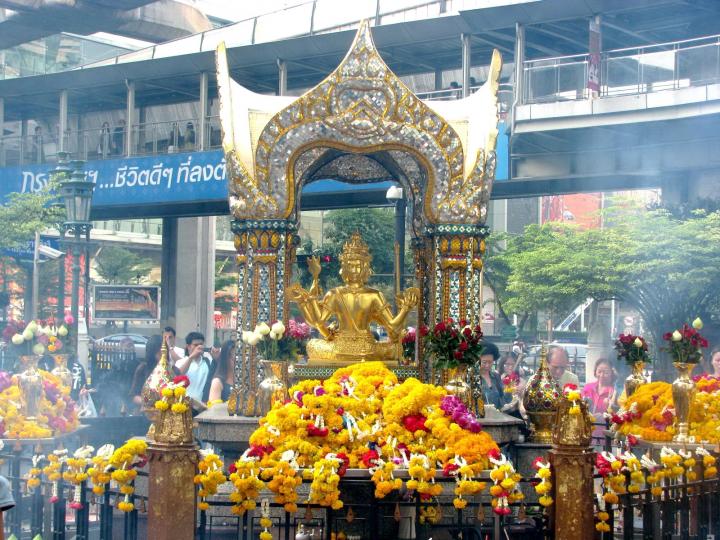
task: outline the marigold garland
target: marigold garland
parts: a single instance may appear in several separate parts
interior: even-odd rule
[[[37,454],[32,456],[32,466],[27,475],[26,485],[29,492],[33,494],[36,488],[40,487],[41,483],[40,475],[42,474],[42,470],[38,466],[40,462],[44,457],[44,456]]]
[[[549,493],[551,492],[552,486],[551,480],[552,474],[550,464],[540,456],[533,461],[533,466],[536,470],[535,478],[539,479],[539,481],[534,487],[536,494],[539,496],[538,501],[543,507],[548,507],[553,504],[553,500]]]
[[[293,453],[284,455],[282,459],[276,462],[270,462],[269,466],[262,469],[261,478],[268,480],[267,487],[275,493],[275,502],[284,506],[285,511],[293,513],[297,511],[297,502],[298,496],[296,490],[298,486],[302,483],[302,478],[298,472],[298,466]]]
[[[67,449],[58,449],[47,456],[48,464],[44,467],[42,471],[48,481],[52,483],[52,489],[51,496],[49,500],[52,504],[56,503],[59,499],[59,483],[62,478],[61,470],[64,463],[67,458]]]
[[[246,511],[255,509],[257,500],[261,491],[265,488],[265,483],[258,477],[260,470],[257,457],[248,457],[249,449],[231,467],[229,479],[232,483],[234,487],[234,491],[230,495],[230,499],[234,504],[231,509],[232,513],[239,516],[243,515]]]
[[[563,388],[563,393],[566,399],[571,402],[571,406],[569,410],[569,414],[573,415],[577,415],[581,413],[579,402],[581,398],[581,394],[576,384],[568,383]]]
[[[198,500],[198,508],[202,511],[208,510],[209,504],[206,499],[211,496],[217,494],[218,486],[225,483],[227,479],[223,472],[223,463],[219,456],[213,453],[201,451],[202,458],[198,464],[199,473],[194,478],[194,483],[199,486],[197,494]]]
[[[146,460],[145,455],[147,448],[147,442],[137,439],[131,439],[113,453],[108,462],[114,469],[111,474],[111,478],[119,485],[120,492],[124,495],[124,499],[118,503],[118,509],[124,512],[131,512],[136,508],[130,498],[134,491],[133,483],[137,475],[136,467],[144,465]]]
[[[67,458],[66,463],[67,467],[62,476],[64,480],[74,485],[74,492],[70,507],[76,510],[82,509],[81,496],[81,484],[87,480],[89,476],[87,470],[94,448],[91,446],[83,446],[75,451],[72,458]]]
[[[97,450],[96,454],[92,459],[92,466],[86,470],[91,479],[93,486],[93,493],[98,496],[105,494],[107,484],[111,481],[110,465],[109,461],[115,450],[113,445],[107,444],[101,447]]]
[[[343,460],[335,454],[329,453],[323,459],[319,460],[314,464],[313,471],[313,478],[308,499],[308,503],[317,504],[337,510],[343,508],[343,503],[340,499],[339,483],[340,479],[339,470],[343,462]]]

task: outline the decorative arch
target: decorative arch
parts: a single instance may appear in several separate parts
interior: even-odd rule
[[[497,92],[501,63],[499,53],[494,51],[487,82],[482,89],[465,99],[448,102],[423,102],[387,67],[375,47],[367,21],[362,23],[346,57],[325,80],[298,98],[258,95],[231,80],[224,45],[218,47],[217,62],[223,141],[229,179],[229,198],[239,263],[239,330],[250,330],[257,322],[286,318],[288,305],[285,297],[298,240],[297,224],[302,186],[314,180],[328,177],[355,183],[391,178],[405,187],[413,206],[413,238],[417,284],[422,293],[418,319],[427,324],[449,316],[477,321],[481,315],[482,261],[487,230],[484,224],[495,168],[495,140],[497,133]],[[252,414],[259,373],[251,348],[241,346],[236,372],[235,406],[231,400],[230,411]]]

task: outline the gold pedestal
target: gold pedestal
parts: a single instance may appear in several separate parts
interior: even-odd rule
[[[172,446],[152,443],[148,446],[149,464],[148,533],[147,537],[156,540],[191,540],[195,538],[196,497],[194,479],[198,462],[198,451],[194,444]]]
[[[626,379],[624,385],[626,396],[629,398],[636,390],[640,386],[647,383],[647,380],[643,374],[644,366],[644,362],[638,361],[632,365],[632,372]]]
[[[576,447],[565,447],[550,449],[549,458],[553,473],[552,479],[554,504],[550,508],[550,530],[554,530],[554,538],[565,540],[585,540],[594,538],[595,532],[594,516],[593,475],[593,468],[595,457],[595,452],[588,448]]]
[[[531,424],[531,429],[530,440],[535,443],[546,444],[551,444],[553,441],[553,429],[555,421],[555,411],[544,412],[538,411],[533,412],[527,411],[528,416]]]

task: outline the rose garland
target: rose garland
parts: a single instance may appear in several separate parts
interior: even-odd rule
[[[124,512],[130,512],[136,508],[130,498],[135,489],[133,483],[137,475],[137,471],[136,467],[144,466],[146,459],[145,454],[147,450],[147,444],[144,440],[132,439],[116,450],[110,458],[109,463],[114,469],[111,474],[111,478],[119,485],[120,492],[124,495],[124,499],[118,503],[118,508]]]
[[[574,415],[580,414],[579,402],[581,398],[581,394],[576,384],[569,383],[564,385],[563,389],[563,393],[566,399],[571,402],[571,406],[569,410],[569,414]]]
[[[537,457],[533,462],[533,466],[536,470],[535,478],[539,479],[539,481],[534,487],[536,494],[539,496],[538,501],[543,507],[548,507],[553,504],[553,499],[549,494],[552,488],[551,478],[552,476],[550,465],[543,457]]]
[[[610,505],[618,504],[619,500],[619,495],[626,493],[626,480],[622,470],[624,466],[623,459],[608,452],[601,452],[596,455],[596,467],[603,480],[603,487],[605,491],[603,495],[604,502]]]
[[[81,484],[88,479],[87,469],[90,462],[90,458],[95,449],[91,446],[83,446],[75,451],[73,457],[66,459],[67,468],[62,475],[64,480],[74,485],[74,492],[72,501],[69,506],[77,511],[83,508],[81,501]]]
[[[491,504],[495,513],[499,515],[509,515],[511,512],[510,503],[522,500],[524,497],[522,493],[518,488],[517,483],[521,480],[521,476],[517,474],[512,464],[505,456],[497,451],[490,454],[490,461],[494,466],[490,473],[490,477],[495,484],[489,489],[492,496]]]
[[[199,486],[197,495],[199,500],[198,507],[202,512],[208,510],[209,505],[205,499],[217,493],[218,486],[225,483],[227,479],[223,472],[223,463],[219,456],[208,451],[201,451],[202,458],[198,465],[199,472],[194,478],[194,483]]]
[[[260,493],[265,488],[265,483],[258,477],[260,470],[257,457],[248,457],[249,449],[230,467],[230,474],[229,478],[234,487],[234,491],[230,495],[230,499],[234,504],[231,509],[232,513],[239,516],[243,515],[246,511],[255,509],[256,505],[256,501]]]

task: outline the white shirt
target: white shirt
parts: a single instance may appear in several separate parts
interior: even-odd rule
[[[190,383],[186,391],[187,396],[199,402],[203,403],[203,393],[208,377],[212,361],[212,357],[208,353],[204,353],[202,359],[191,361],[185,374],[189,378]],[[180,362],[185,360],[178,360],[176,365]]]

